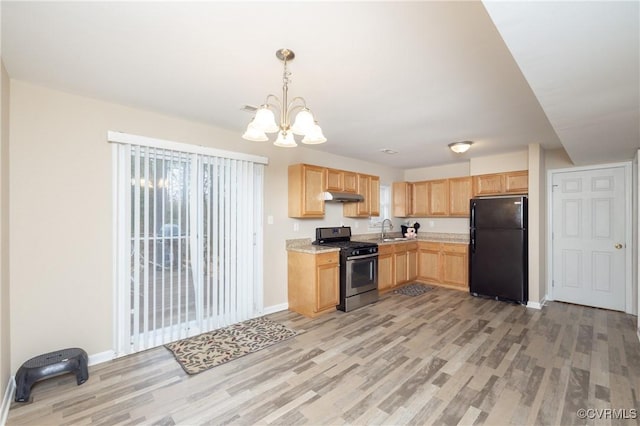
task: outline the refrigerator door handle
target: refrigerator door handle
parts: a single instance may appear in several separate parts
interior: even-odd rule
[[[475,229],[473,229],[471,230],[470,241],[470,245],[471,253],[475,253],[476,244],[475,233]]]

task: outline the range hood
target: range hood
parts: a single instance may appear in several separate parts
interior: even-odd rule
[[[328,192],[324,192],[323,197],[326,202],[360,202],[364,201],[364,197],[362,195],[353,193],[337,192],[332,191]]]

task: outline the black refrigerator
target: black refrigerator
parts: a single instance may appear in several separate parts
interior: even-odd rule
[[[470,199],[470,254],[469,269],[470,293],[475,296],[483,296],[526,304],[528,300],[527,197],[517,196],[513,197],[476,198]]]

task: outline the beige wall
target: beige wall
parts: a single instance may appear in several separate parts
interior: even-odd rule
[[[470,161],[470,175],[476,175],[514,171],[523,170],[527,170],[529,165],[528,156],[528,150],[504,154],[473,158]]]
[[[544,151],[545,162],[545,166],[546,170],[549,170],[574,167],[573,163],[564,149],[560,148],[561,149],[549,150]]]
[[[9,119],[10,89],[9,78],[3,62],[0,61],[0,179],[0,398],[4,395],[7,385],[12,374],[10,353],[11,349],[10,319],[9,262],[9,173]]]
[[[264,224],[264,307],[287,303],[286,262],[285,240],[292,238],[313,238],[315,226],[352,225],[355,233],[367,232],[367,221],[342,218],[340,205],[328,205],[325,220],[304,221],[287,218],[287,166],[292,163],[305,162],[378,175],[384,185],[403,178],[401,171],[365,162],[327,154],[304,147],[289,150],[274,147],[271,143],[246,142],[240,138],[241,131],[227,131],[207,125],[60,92],[13,80],[11,84],[11,219],[11,297],[12,370],[29,357],[68,346],[81,346],[91,355],[112,349],[113,297],[112,281],[111,148],[106,141],[107,130],[111,130],[265,156],[270,160],[265,176],[265,217],[273,215],[274,225]],[[293,231],[295,222],[300,231]]]

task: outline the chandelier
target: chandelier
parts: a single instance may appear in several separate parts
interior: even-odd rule
[[[315,120],[303,97],[295,97],[288,103],[288,86],[290,73],[287,68],[287,62],[293,60],[295,56],[294,52],[288,49],[281,49],[276,52],[276,57],[284,63],[282,99],[270,93],[264,103],[257,109],[256,114],[251,121],[242,137],[246,140],[260,142],[269,140],[266,133],[278,133],[274,145],[281,147],[296,147],[297,143],[294,138],[294,134],[304,136],[300,142],[307,144],[318,144],[327,142],[320,127]],[[279,113],[280,123],[276,123],[274,111]],[[291,124],[291,117],[294,112],[297,112],[293,124]]]

